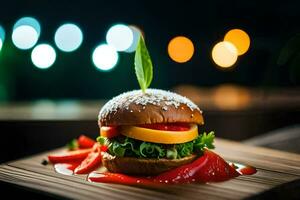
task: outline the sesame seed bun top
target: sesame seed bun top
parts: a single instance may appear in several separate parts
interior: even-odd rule
[[[144,124],[165,123],[194,123],[200,125],[204,124],[202,112],[197,105],[187,98],[175,93],[158,89],[147,89],[145,93],[140,90],[135,90],[123,93],[113,98],[104,105],[100,111],[98,118],[98,122],[99,126],[138,125]]]

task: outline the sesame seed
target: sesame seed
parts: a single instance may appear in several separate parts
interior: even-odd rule
[[[162,109],[162,110],[167,111],[168,109],[168,107],[167,106],[163,106]]]

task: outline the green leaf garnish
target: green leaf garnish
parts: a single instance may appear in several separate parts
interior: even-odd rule
[[[135,67],[135,71],[138,81],[139,84],[143,92],[147,91],[146,90],[150,85],[153,78],[153,68],[151,59],[148,51],[145,44],[144,40],[142,36],[140,36],[136,50],[135,55],[135,62],[134,60]]]
[[[77,140],[78,139],[74,139],[72,140],[68,143],[67,144],[67,148],[70,150],[74,150],[78,148],[79,146]]]

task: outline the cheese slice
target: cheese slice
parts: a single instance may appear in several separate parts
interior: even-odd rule
[[[133,126],[122,126],[120,132],[120,133],[126,136],[131,138],[148,142],[167,144],[176,144],[188,142],[194,140],[198,135],[198,128],[196,124],[192,124],[190,129],[187,131],[167,131],[151,129],[141,127]]]

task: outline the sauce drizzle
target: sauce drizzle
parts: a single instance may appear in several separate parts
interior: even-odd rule
[[[112,183],[124,184],[129,185],[145,185],[168,184],[180,184],[195,183],[218,182],[225,181],[237,177],[241,175],[252,175],[258,171],[253,167],[236,163],[227,162],[217,154],[209,150],[205,150],[202,156],[197,159],[193,162],[179,167],[155,176],[143,177],[139,177],[116,173],[94,171],[88,174],[87,180],[91,182]],[[67,163],[58,163],[54,165],[55,171],[58,173],[66,175],[73,175],[76,167],[80,165],[80,162],[71,162]]]
[[[216,154],[211,151],[206,150],[203,155],[193,162],[189,164],[184,165],[175,169],[168,171],[159,175],[150,177],[140,177],[130,176],[122,174],[117,173],[101,172],[94,171],[88,175],[88,181],[93,182],[111,183],[115,183],[131,185],[141,185],[164,184],[183,184],[196,182],[198,183],[215,182],[219,182],[228,180],[241,175],[249,175],[253,174],[257,171],[254,167],[246,166],[240,164],[234,163],[228,163],[222,158]]]
[[[74,173],[75,168],[80,165],[80,162],[70,162],[68,163],[58,163],[54,164],[54,168],[56,172],[64,175],[73,175]]]

